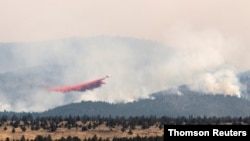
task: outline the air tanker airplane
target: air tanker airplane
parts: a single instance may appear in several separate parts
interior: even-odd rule
[[[103,84],[104,84],[106,83],[102,81],[105,79],[111,77],[110,75],[106,75],[105,77],[95,80],[91,81],[78,84],[72,85],[63,86],[53,87],[47,88],[47,90],[51,91],[62,92],[64,93],[72,91],[81,91],[92,90],[99,87]]]

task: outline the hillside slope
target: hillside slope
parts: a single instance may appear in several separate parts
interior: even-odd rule
[[[128,103],[120,103],[112,104],[104,102],[83,101],[80,103],[74,103],[67,105],[61,106],[47,111],[40,114],[41,116],[60,115],[64,116],[73,115],[86,115],[95,116],[99,115],[108,117],[109,116],[123,116],[127,117],[132,116],[150,116],[150,115],[175,117],[180,116],[191,116],[189,115],[198,116],[218,116],[216,117],[229,116],[237,117],[241,116],[245,117],[250,115],[250,102],[245,99],[232,96],[214,95],[203,95],[199,94],[183,95],[166,95],[158,94],[153,96],[153,99],[142,99],[134,102]]]

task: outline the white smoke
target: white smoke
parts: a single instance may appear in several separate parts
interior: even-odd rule
[[[234,53],[239,53],[240,47],[239,41],[234,38],[225,37],[217,31],[213,29],[200,30],[200,31],[194,29],[188,25],[178,25],[168,30],[168,34],[166,34],[166,42],[172,47],[176,49],[177,53],[175,62],[176,66],[177,72],[180,71],[180,77],[182,78],[182,82],[184,82],[189,85],[192,90],[198,91],[206,93],[231,95],[240,97],[241,93],[241,87],[238,79],[236,75],[241,70],[234,68],[240,63],[236,64],[234,63],[241,60],[233,60]],[[236,52],[232,52],[233,49]]]
[[[45,91],[40,90],[43,88],[36,90],[24,90],[24,92],[5,93],[1,94],[6,100],[2,99],[0,100],[11,106],[2,108],[11,111],[42,111],[57,106],[69,103],[82,101],[83,100],[98,100],[110,102],[124,102],[133,101],[142,98],[148,98],[152,92],[163,90],[169,88],[168,83],[171,82],[167,75],[165,74],[168,68],[166,65],[174,53],[173,50],[161,44],[150,41],[116,37],[99,37],[95,38],[75,40],[73,39],[67,40],[37,43],[31,43],[17,44],[17,47],[12,49],[13,56],[15,61],[11,62],[17,69],[11,69],[15,72],[22,71],[22,68],[31,68],[39,66],[47,65],[50,67],[54,64],[62,65],[62,74],[58,77],[55,78],[58,83],[51,85],[50,81],[38,80],[40,79],[55,77],[50,73],[37,76],[38,81],[32,82],[45,87],[60,85],[70,85],[89,81],[103,77],[108,74],[112,75],[112,77],[105,80],[106,84],[99,88],[92,91],[78,92],[73,92],[65,94]],[[21,85],[21,89],[26,86]]]
[[[201,76],[197,76],[198,79],[194,80],[194,81],[190,86],[192,90],[203,92],[209,94],[209,93],[214,94],[221,94],[234,96],[241,97],[241,93],[240,84],[234,72],[230,70],[218,70],[217,72],[211,73],[208,72],[200,75]]]
[[[108,74],[113,76],[105,80],[106,84],[99,88],[92,91],[78,92],[73,92],[66,94],[57,93],[39,90],[33,90],[15,99],[15,94],[0,93],[0,110],[27,111],[41,111],[61,105],[84,100],[115,102],[127,102],[149,97],[152,93],[171,88],[183,84],[187,84],[192,90],[199,91],[206,93],[232,95],[240,97],[240,86],[236,74],[239,70],[235,69],[236,64],[231,58],[234,49],[238,47],[238,41],[233,38],[225,37],[217,31],[209,29],[197,31],[189,27],[178,26],[167,30],[166,35],[165,45],[155,42],[128,38],[114,37],[103,37],[84,39],[76,39],[57,41],[19,44],[16,48],[12,50],[14,59],[13,64],[17,68],[25,68],[50,64],[59,64],[64,66],[62,70],[63,72],[57,80],[59,85],[75,84],[100,78]]]

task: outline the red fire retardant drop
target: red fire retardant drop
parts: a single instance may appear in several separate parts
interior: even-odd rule
[[[103,82],[103,80],[111,76],[108,75],[104,77],[99,79],[83,83],[74,85],[62,86],[57,87],[53,87],[47,88],[47,90],[52,91],[61,92],[66,93],[64,92],[77,91],[81,91],[92,90],[99,87],[103,84],[105,84],[105,82]]]

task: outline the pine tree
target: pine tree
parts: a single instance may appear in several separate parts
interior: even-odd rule
[[[23,134],[20,140],[21,141],[26,141],[24,136]]]

